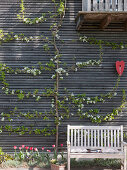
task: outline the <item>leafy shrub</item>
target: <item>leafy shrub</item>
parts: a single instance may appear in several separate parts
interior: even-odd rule
[[[105,159],[95,158],[97,159],[87,160],[88,159],[80,161],[76,161],[76,159],[71,159],[71,167],[86,167],[99,166],[111,168],[119,168],[121,164],[120,161],[121,160],[115,159]]]
[[[3,162],[10,160],[13,160],[13,157],[12,156],[8,154],[3,152],[1,146],[0,148],[0,164]]]
[[[11,167],[16,167],[16,168],[20,166],[21,166],[21,162],[20,161],[12,160],[8,160],[2,163],[2,167],[6,168]]]

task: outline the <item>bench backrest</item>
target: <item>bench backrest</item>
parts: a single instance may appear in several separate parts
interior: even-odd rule
[[[123,147],[121,142],[123,142],[123,128],[122,124],[121,126],[74,126],[68,125],[67,134],[67,141],[71,142],[70,143],[71,151],[81,152],[85,149],[107,149],[111,148],[112,149],[116,149],[122,151],[123,151]]]

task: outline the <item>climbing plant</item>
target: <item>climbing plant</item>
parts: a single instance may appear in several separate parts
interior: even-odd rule
[[[77,116],[81,119],[89,119],[91,122],[100,123],[103,121],[111,120],[115,118],[126,104],[126,99],[125,90],[122,90],[123,96],[121,106],[114,108],[111,113],[107,113],[107,115],[99,113],[99,109],[90,109],[86,111],[84,105],[86,104],[91,106],[92,104],[94,105],[97,103],[104,103],[110,100],[117,95],[117,89],[119,85],[120,79],[119,74],[115,85],[110,92],[93,97],[85,97],[89,95],[84,94],[75,94],[71,92],[66,88],[64,90],[64,94],[61,96],[59,92],[59,83],[69,76],[70,73],[80,71],[80,69],[85,69],[85,67],[100,66],[103,62],[103,46],[108,46],[114,49],[118,48],[122,49],[127,47],[127,45],[121,42],[119,44],[105,41],[101,40],[97,40],[94,38],[89,38],[85,36],[79,36],[79,40],[72,40],[75,41],[80,41],[94,45],[99,48],[99,56],[97,60],[91,60],[80,62],[76,60],[74,64],[68,67],[65,63],[62,63],[62,53],[59,44],[65,45],[65,42],[61,38],[59,34],[66,12],[66,0],[61,0],[57,2],[53,0],[52,1],[54,5],[54,11],[47,14],[42,13],[42,16],[32,19],[25,17],[26,9],[23,0],[21,0],[20,8],[20,12],[16,17],[22,22],[30,26],[34,24],[38,24],[44,22],[49,19],[53,20],[48,30],[51,32],[51,38],[44,35],[36,36],[32,35],[28,37],[23,34],[24,33],[16,34],[13,32],[7,33],[3,31],[5,30],[0,30],[0,44],[16,40],[28,43],[35,40],[41,40],[44,42],[43,49],[48,54],[51,56],[49,62],[44,64],[40,62],[37,63],[36,66],[32,67],[13,68],[3,63],[0,64],[1,81],[3,93],[7,95],[11,95],[16,96],[20,100],[31,98],[35,99],[35,102],[39,102],[42,97],[49,97],[51,100],[51,108],[49,113],[45,112],[43,113],[36,110],[32,112],[22,112],[16,107],[8,113],[2,112],[1,115],[1,121],[5,121],[6,118],[10,123],[4,125],[0,127],[0,133],[5,129],[10,133],[14,132],[22,135],[26,133],[31,134],[31,133],[49,135],[56,134],[56,148],[58,148],[58,142],[59,126],[66,117],[68,119],[74,115],[73,109],[77,111]],[[6,76],[11,74],[14,75],[22,74],[30,75],[34,77],[43,74],[44,71],[52,73],[51,78],[54,82],[54,88],[47,88],[42,90],[36,89],[32,92],[19,89],[12,89],[9,84],[7,80]],[[19,119],[22,117],[29,119],[40,118],[44,120],[49,120],[50,116],[54,117],[55,129],[51,129],[48,126],[43,129],[35,128],[31,127],[19,126],[14,128],[11,124],[15,115]],[[54,53],[53,56],[50,52],[50,46],[54,47]]]

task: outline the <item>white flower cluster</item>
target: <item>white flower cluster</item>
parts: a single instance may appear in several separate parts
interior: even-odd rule
[[[55,70],[61,77],[62,73],[66,73],[66,69],[65,71],[63,68],[59,68]]]
[[[77,61],[76,66],[80,67],[92,65],[93,67],[93,65],[97,65],[101,64],[101,60],[96,61],[98,60],[90,60],[86,62],[78,62]]]
[[[42,98],[39,96],[38,96],[36,97],[36,101],[38,101]]]
[[[61,81],[63,79],[62,74],[64,74],[64,72],[66,76],[70,75],[66,72],[66,70],[62,68],[59,68],[54,71],[59,74]],[[51,78],[54,79],[56,78],[56,75],[54,73]]]
[[[15,94],[15,90],[12,90],[11,93],[13,96]]]
[[[46,19],[44,16],[45,15],[40,16],[42,17],[36,18],[32,20],[28,18],[25,18],[23,19],[24,23],[28,24],[32,25],[30,24],[35,24],[40,23],[47,20]]]
[[[54,57],[49,60],[54,61],[54,63],[60,63],[62,62],[58,59],[62,56],[60,55],[55,55]]]
[[[55,77],[57,76],[53,74],[51,77],[53,79],[57,78]]]
[[[1,70],[4,70],[2,71],[6,70],[6,64],[2,64]]]
[[[60,37],[58,33],[57,32],[55,36],[59,41]]]
[[[80,37],[80,40],[83,42],[88,42],[88,39],[85,35],[84,37]]]
[[[7,88],[2,87],[2,90],[4,90],[5,94],[9,94],[9,89]]]
[[[87,113],[82,113],[83,116],[85,116],[95,122],[99,122],[97,121],[102,118],[101,117],[100,115],[93,116],[95,115],[89,114],[86,112]]]
[[[98,102],[102,102],[106,101],[102,98],[98,98],[96,101],[96,97],[94,98],[87,97],[86,101],[88,105],[89,104],[93,104],[92,103],[94,104]]]
[[[24,37],[24,35],[19,36],[21,35],[14,35],[14,39],[17,40],[26,41],[27,43],[31,40],[33,40],[33,37],[32,36],[28,38],[29,37]]]
[[[34,76],[42,74],[41,73],[41,71],[37,69],[33,68],[31,69],[27,67],[23,67],[25,68],[21,70],[25,73],[31,74],[35,75]]]
[[[1,121],[4,121],[6,119],[3,117],[2,116]]]
[[[55,106],[55,102],[53,98],[52,100],[51,107],[54,108]]]

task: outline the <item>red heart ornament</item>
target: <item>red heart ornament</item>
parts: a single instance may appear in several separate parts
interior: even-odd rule
[[[125,62],[123,61],[116,61],[116,69],[119,75],[121,76],[124,70]]]

